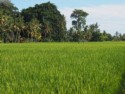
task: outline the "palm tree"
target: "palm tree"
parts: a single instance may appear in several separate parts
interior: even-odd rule
[[[40,29],[41,25],[38,20],[34,18],[34,19],[31,20],[31,22],[27,23],[27,26],[28,38],[32,37],[31,38],[32,40],[39,41],[41,38],[41,32],[40,34],[41,28]]]
[[[9,36],[9,32],[11,31],[11,25],[12,17],[6,15],[2,15],[1,17],[0,15],[0,28],[1,34],[5,43],[6,43]]]
[[[25,27],[23,20],[24,19],[20,16],[19,16],[15,18],[14,17],[13,28],[14,38],[14,42],[19,42],[21,37],[20,33],[22,32],[20,31],[23,31]]]

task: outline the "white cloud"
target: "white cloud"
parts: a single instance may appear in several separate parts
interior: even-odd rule
[[[125,5],[101,5],[97,6],[83,7],[76,7],[75,9],[81,9],[89,13],[89,16],[87,18],[87,24],[90,24],[98,22],[100,26],[101,30],[105,30],[110,33],[113,34],[117,31],[119,31],[121,33],[125,33],[125,12],[124,8],[125,10]],[[61,13],[65,15],[67,22],[67,27],[68,29],[71,25],[71,22],[70,15],[74,9],[74,8],[62,8],[64,9],[60,9]]]

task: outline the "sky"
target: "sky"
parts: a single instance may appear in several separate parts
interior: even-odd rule
[[[53,3],[57,6],[58,10],[60,10],[61,14],[64,14],[66,18],[67,26],[68,30],[71,26],[71,24],[72,18],[71,20],[70,15],[74,9],[81,9],[89,13],[88,17],[86,18],[87,24],[88,25],[93,24],[97,22],[98,23],[101,30],[106,30],[106,32],[111,33],[113,36],[117,30],[121,34],[125,33],[125,4],[125,0],[49,0],[49,1]],[[31,7],[35,5],[36,4],[45,3],[43,2],[48,2],[48,0],[15,0],[11,0],[12,3],[21,10],[25,8]]]

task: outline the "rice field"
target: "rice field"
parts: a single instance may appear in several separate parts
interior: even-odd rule
[[[0,94],[125,94],[125,42],[97,42],[89,43],[85,42],[87,43],[33,43],[11,44],[0,44]]]

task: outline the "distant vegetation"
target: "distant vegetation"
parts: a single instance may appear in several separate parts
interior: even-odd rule
[[[72,22],[72,27],[68,30],[67,31],[65,16],[60,13],[60,12],[54,4],[50,2],[39,4],[40,5],[36,4],[34,7],[30,7],[21,11],[18,11],[18,8],[13,5],[10,0],[1,0],[0,3],[0,41],[5,43],[8,42],[30,42],[53,41],[59,41],[57,42],[66,41],[70,42],[87,41],[113,41],[111,40],[118,41],[125,40],[125,34],[123,34],[123,35],[117,32],[115,32],[117,33],[113,36],[105,31],[101,31],[99,28],[99,27],[98,23],[93,24],[89,25],[86,25],[86,18],[89,14],[86,12],[82,10],[74,9],[73,13],[71,14]]]

